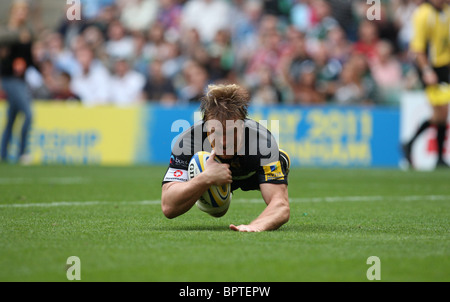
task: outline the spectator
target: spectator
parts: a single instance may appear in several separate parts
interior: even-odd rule
[[[110,6],[114,4],[115,0],[81,0],[82,15],[83,19],[84,19],[92,20],[98,17],[102,11],[104,7]]]
[[[317,90],[316,75],[316,67],[313,61],[307,60],[301,63],[298,67],[298,75],[297,80],[295,80],[291,88],[293,92],[294,102],[295,104],[308,105],[312,105],[321,104],[325,102],[325,97],[322,93]]]
[[[58,84],[57,88],[54,92],[52,97],[54,100],[61,101],[80,101],[80,97],[73,92],[70,87],[71,85],[71,78],[70,74],[66,72],[63,72],[59,74],[58,80]]]
[[[275,82],[273,75],[270,68],[266,66],[261,66],[258,72],[258,76],[256,85],[251,89],[251,103],[254,105],[259,105],[259,106],[280,104],[282,101],[282,93],[278,86]]]
[[[148,51],[146,49],[147,41],[146,36],[144,32],[135,32],[133,35],[134,53],[132,57],[133,59],[132,65],[132,69],[136,70],[145,76],[148,76],[148,65],[152,58]]]
[[[163,74],[163,61],[159,60],[154,60],[149,66],[149,76],[143,89],[144,99],[149,102],[159,102],[165,105],[171,106],[174,105],[177,99],[176,91],[172,81]]]
[[[413,36],[413,28],[412,17],[415,10],[418,6],[424,0],[395,0],[394,15],[394,23],[398,31],[398,38],[397,42],[401,51],[407,51],[409,47],[409,43]]]
[[[151,59],[166,60],[169,54],[169,43],[166,41],[165,36],[164,28],[161,23],[155,22],[152,27],[148,31],[148,42],[145,48],[145,52]]]
[[[141,93],[144,87],[145,83],[145,77],[141,74],[135,71],[130,69],[129,63],[127,59],[121,58],[116,60],[113,66],[114,71],[111,78],[110,83],[109,96],[109,100],[113,105],[122,106],[126,106],[135,105],[139,103],[141,99]]]
[[[201,42],[206,44],[212,41],[217,31],[221,29],[230,29],[231,27],[230,20],[232,19],[231,12],[231,7],[226,0],[193,0],[186,2],[183,8],[181,23],[182,32],[187,32],[194,28],[199,34]]]
[[[0,74],[2,82],[2,87],[6,93],[8,105],[6,126],[5,126],[1,142],[0,157],[0,161],[7,161],[8,157],[8,146],[11,140],[12,134],[12,130],[18,114],[23,113],[25,117],[22,127],[18,155],[19,161],[24,164],[28,164],[30,160],[27,150],[27,141],[32,122],[31,95],[24,79],[27,68],[33,64],[32,49],[33,33],[27,24],[29,9],[28,2],[20,0],[21,1],[14,1],[11,7],[9,20],[7,26],[0,28],[1,63],[0,68]]]
[[[64,46],[63,38],[61,34],[57,32],[52,32],[48,34],[45,40],[46,48],[46,52],[51,59],[55,68],[59,71],[64,71],[68,72],[75,67],[76,61],[73,54],[69,49]],[[102,42],[102,40],[99,41]]]
[[[343,105],[353,105],[362,104],[366,105],[375,103],[371,97],[371,91],[370,87],[366,86],[362,76],[361,64],[358,60],[362,59],[360,57],[356,59],[348,61],[343,67],[338,83],[334,99],[338,104]]]
[[[28,67],[25,72],[24,77],[26,83],[33,99],[48,99],[51,95],[49,90],[46,86],[41,72],[41,65],[43,61],[49,60],[49,54],[47,50],[43,41],[39,40],[35,40],[31,48],[32,60],[34,64]]]
[[[113,59],[115,58],[130,57],[134,54],[134,46],[133,39],[127,35],[125,29],[122,24],[119,20],[115,20],[110,24],[108,28],[107,39],[105,47],[106,47],[106,52],[109,57]]]
[[[371,60],[375,58],[377,54],[376,50],[376,46],[378,42],[379,38],[377,26],[373,22],[365,20],[361,23],[359,27],[359,37],[358,41],[354,44],[353,51],[356,54],[362,54],[367,57],[367,59]]]
[[[263,13],[263,4],[259,1],[244,1],[246,2],[239,7],[235,7],[232,15],[236,17],[231,31],[232,49],[235,59],[235,64],[234,68],[240,73],[244,72],[247,63],[257,48],[258,44],[258,33],[261,20]]]
[[[313,0],[311,6],[312,12],[315,18],[315,22],[312,26],[308,28],[307,33],[307,38],[316,42],[316,40],[321,40],[325,39],[329,31],[335,27],[339,26],[338,22],[331,16],[331,12],[329,4],[324,0]]]
[[[160,0],[160,6],[157,18],[157,20],[164,28],[166,35],[166,39],[170,42],[175,42],[179,40],[180,36],[180,28],[181,16],[183,7],[175,0]]]
[[[304,33],[309,30],[312,26],[312,15],[313,13],[311,7],[311,0],[295,0],[291,11],[290,12],[290,19],[294,27],[300,31]]]
[[[80,97],[83,105],[91,106],[100,105],[104,105],[108,103],[110,84],[110,74],[106,67],[99,61],[95,59],[93,50],[86,46],[84,46],[77,50],[76,57],[78,63],[80,67],[78,73],[72,78],[71,85],[71,90]]]
[[[377,56],[370,65],[371,73],[377,86],[382,91],[380,91],[385,102],[393,103],[397,103],[399,97],[398,93],[402,86],[402,67],[398,60],[393,56],[393,48],[391,43],[383,40],[378,43],[377,48]]]
[[[202,65],[197,62],[193,61],[189,61],[185,63],[183,71],[184,76],[185,80],[185,85],[180,91],[180,100],[182,104],[195,103],[199,103],[201,98],[204,94],[205,89],[209,83],[209,79],[207,71]]]
[[[142,31],[152,26],[152,24],[156,21],[159,5],[159,1],[149,0],[135,0],[131,1],[127,1],[122,8],[121,21],[126,29],[133,32],[136,31]]]
[[[181,47],[186,57],[190,59],[198,62],[203,65],[207,65],[210,59],[209,54],[205,46],[201,41],[199,33],[196,29],[193,28],[186,32],[181,41]]]
[[[128,58],[131,68],[150,80],[147,84],[155,94],[148,97],[168,100],[167,104],[184,103],[198,99],[206,82],[222,83],[237,82],[252,89],[255,103],[270,103],[269,98],[284,102],[315,103],[322,98],[334,102],[333,93],[339,89],[340,97],[349,85],[343,83],[355,73],[361,77],[359,81],[349,81],[355,85],[362,84],[364,98],[373,102],[389,99],[384,92],[398,89],[390,87],[393,82],[397,83],[400,65],[406,78],[404,87],[411,88],[417,87],[418,80],[406,51],[399,54],[395,52],[398,43],[400,50],[406,50],[411,28],[408,19],[414,9],[422,0],[395,0],[381,4],[381,21],[368,21],[366,16],[369,6],[365,1],[345,0],[294,0],[272,1],[248,0],[195,0],[189,1],[167,0],[100,0],[88,1],[82,0],[82,20],[69,21],[65,18],[58,32],[43,32],[34,47],[36,67],[27,68],[26,81],[32,86],[34,96],[51,98],[55,90],[69,79],[58,74],[62,72],[70,73],[71,86],[84,104],[103,104],[110,101],[109,93],[105,100],[103,91],[109,78],[107,67],[114,69],[116,58]],[[79,61],[79,54],[87,47],[95,51],[88,69],[82,67]],[[398,40],[392,40],[389,47],[395,49],[389,52],[381,40],[385,37],[392,39],[396,37],[399,30]],[[357,69],[352,72],[345,71],[342,76],[343,65],[348,63]],[[95,86],[100,87],[99,91],[93,91],[95,101],[86,92]],[[169,90],[168,97],[163,97],[160,91]],[[95,78],[99,85],[94,85],[89,77]],[[85,80],[85,85],[76,85],[81,79]],[[173,87],[167,89],[169,81]],[[314,68],[304,68],[310,65]]]
[[[185,55],[181,51],[179,43],[168,43],[168,56],[165,61],[162,62],[162,71],[165,76],[173,81],[175,77],[180,74],[183,66],[186,59]]]
[[[288,48],[284,55],[281,59],[280,63],[284,81],[290,87],[294,87],[298,81],[300,76],[300,71],[303,62],[311,59],[308,53],[306,46],[306,41],[304,33],[301,32],[294,28],[289,31],[289,41]]]
[[[212,43],[207,48],[209,56],[209,61],[208,68],[211,81],[215,81],[226,78],[231,70],[234,64],[234,56],[232,52],[231,45],[231,41],[230,32],[226,30],[219,30],[216,35]]]
[[[355,8],[358,4],[367,1],[353,0],[327,0],[330,6],[332,15],[334,19],[338,22],[340,27],[344,31],[344,35],[350,40],[348,41],[352,43],[357,40],[357,20],[355,17]]]
[[[41,85],[32,90],[33,98],[43,100],[52,99],[54,93],[58,88],[59,83],[58,82],[59,73],[54,67],[52,62],[48,57],[40,62],[38,66],[40,74],[42,80]]]
[[[281,59],[285,50],[284,45],[282,42],[282,37],[277,27],[278,23],[278,18],[274,16],[265,16],[262,22],[259,30],[260,42],[255,52],[248,63],[245,73],[245,79],[249,86],[253,86],[254,81],[258,78],[256,74],[262,66],[268,66],[272,72],[279,73],[281,69]]]
[[[316,83],[317,89],[327,100],[331,100],[335,92],[336,88],[336,83],[340,73],[342,69],[342,64],[339,60],[329,57],[328,49],[325,43],[320,43],[315,51],[312,56],[316,67]]]
[[[343,29],[339,27],[335,27],[329,31],[326,39],[324,42],[328,51],[330,58],[337,60],[342,64],[348,60],[351,54],[352,50],[352,43],[346,38],[345,33]]]
[[[399,89],[402,84],[402,69],[401,65],[398,60],[394,57],[393,52],[393,48],[392,44],[388,41],[383,40],[378,43],[377,48],[377,55],[370,66],[372,74],[376,83],[381,87],[386,88],[392,88]]]
[[[105,48],[105,40],[100,28],[94,25],[91,25],[84,29],[82,33],[82,38],[89,48],[90,47],[94,52],[94,56],[104,63],[104,64],[108,64],[109,58]]]

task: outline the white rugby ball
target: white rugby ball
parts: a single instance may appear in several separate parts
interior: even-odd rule
[[[232,195],[231,191],[231,187],[230,183],[225,185],[221,186],[212,185],[200,198],[196,203],[197,207],[202,211],[205,212],[214,217],[220,217],[224,215],[227,211],[229,207]],[[210,153],[205,151],[200,151],[195,154],[190,160],[188,168],[188,172],[189,180],[192,179],[205,170],[206,162],[210,158]],[[221,163],[220,159],[215,156],[215,161]]]

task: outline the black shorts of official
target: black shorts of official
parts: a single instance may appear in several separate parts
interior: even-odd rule
[[[450,65],[445,65],[447,66],[437,67],[433,67],[433,69],[436,74],[438,78],[438,83],[450,83]],[[423,73],[420,68],[419,68],[416,66],[420,80],[423,86],[425,87],[429,86],[423,81]]]

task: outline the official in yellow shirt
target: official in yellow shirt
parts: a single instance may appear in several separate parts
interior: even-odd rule
[[[437,128],[438,158],[437,167],[448,167],[448,165],[444,160],[443,148],[446,135],[448,112],[448,105],[450,101],[450,7],[445,0],[428,0],[417,8],[413,16],[414,35],[410,43],[410,50],[414,54],[417,67],[422,81],[424,85],[426,94],[433,109],[432,117],[420,126],[411,140],[403,145],[404,155],[412,166],[411,152],[413,144],[419,135],[425,130],[432,125]]]

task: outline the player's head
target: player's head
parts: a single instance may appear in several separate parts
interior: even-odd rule
[[[220,157],[224,159],[233,157],[242,141],[243,135],[239,135],[243,132],[244,127],[243,122],[247,117],[248,113],[248,106],[250,98],[249,93],[243,88],[235,84],[228,85],[209,85],[207,93],[202,99],[200,108],[203,114],[203,119],[207,125],[209,137],[212,146]]]

